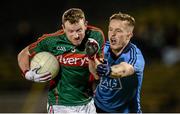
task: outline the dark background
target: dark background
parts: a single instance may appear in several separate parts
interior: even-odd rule
[[[57,31],[61,26],[61,17],[64,11],[70,8],[75,7],[81,8],[85,13],[89,24],[96,26],[102,29],[107,37],[108,19],[114,13],[120,12],[127,13],[135,17],[136,21],[136,25],[132,42],[136,44],[142,51],[146,61],[146,66],[145,68],[141,99],[142,109],[143,112],[180,112],[180,38],[180,33],[179,35],[180,27],[180,0],[104,0],[70,0],[48,1],[42,1],[44,2],[29,0],[25,0],[23,1],[0,1],[0,47],[1,51],[0,56],[0,112],[46,112],[47,83],[42,84],[29,82],[22,78],[17,63],[17,53],[28,44],[36,40],[40,36],[45,33],[51,33]]]

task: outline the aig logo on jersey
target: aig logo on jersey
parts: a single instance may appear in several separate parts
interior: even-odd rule
[[[122,89],[122,86],[121,81],[118,77],[117,79],[111,78],[109,78],[101,77],[106,79],[102,80],[101,78],[100,87],[102,89],[107,89],[111,90],[118,89]]]

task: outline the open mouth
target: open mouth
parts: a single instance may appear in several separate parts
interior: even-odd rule
[[[111,40],[110,38],[110,41],[112,45],[116,44],[117,40],[116,42],[116,39],[112,38]]]
[[[81,38],[79,37],[75,38],[73,40],[74,45],[79,45],[81,42]]]
[[[74,40],[80,40],[80,37],[76,37],[78,38],[74,38]]]

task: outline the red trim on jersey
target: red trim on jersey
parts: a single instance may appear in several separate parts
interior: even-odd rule
[[[52,81],[51,79],[49,83],[50,87],[50,88],[54,87],[55,84],[56,86],[56,81],[52,79]]]
[[[54,91],[54,93],[56,104],[58,104],[58,100],[59,100],[58,96],[59,96],[57,88],[55,88]]]
[[[77,58],[81,58],[86,56],[86,54],[82,54],[74,53],[66,53],[62,55],[64,56],[62,57],[68,57],[66,58],[70,57]]]
[[[91,74],[90,73],[89,79],[89,83],[91,86],[94,80],[94,76]]]
[[[49,113],[52,114],[53,114],[53,106],[51,104],[49,108]]]

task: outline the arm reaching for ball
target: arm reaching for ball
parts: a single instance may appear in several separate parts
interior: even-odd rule
[[[134,70],[133,66],[125,62],[122,62],[117,65],[113,65],[111,66],[109,65],[107,60],[104,60],[103,63],[101,62],[97,59],[95,59],[96,67],[96,69],[98,76],[102,77],[100,76],[108,76],[113,78],[117,78],[129,76],[133,74],[134,74]]]

